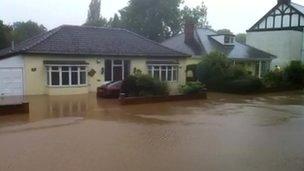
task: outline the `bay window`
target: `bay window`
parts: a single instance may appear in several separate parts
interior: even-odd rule
[[[47,85],[50,86],[55,86],[60,87],[60,86],[64,87],[69,86],[83,86],[87,84],[87,70],[85,66],[46,66],[47,74]]]
[[[148,72],[150,76],[161,81],[166,81],[170,82],[174,81],[178,81],[178,66],[176,65],[148,65]]]

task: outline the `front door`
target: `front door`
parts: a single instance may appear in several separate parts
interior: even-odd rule
[[[118,81],[123,80],[123,67],[121,66],[113,66],[113,80],[114,82]]]
[[[118,81],[123,80],[128,76],[130,75],[130,61],[128,60],[112,60],[108,59],[110,60],[105,60],[105,81]]]

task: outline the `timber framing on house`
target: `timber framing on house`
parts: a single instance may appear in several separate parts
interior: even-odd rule
[[[289,0],[279,0],[276,6],[274,7],[264,16],[248,30],[246,31],[249,32],[269,31],[284,30],[290,30],[303,31],[304,25],[304,6],[298,5],[300,4],[293,3]]]

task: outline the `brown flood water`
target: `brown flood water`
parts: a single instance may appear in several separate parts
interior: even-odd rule
[[[209,100],[200,100],[143,105],[121,106],[114,100],[108,100],[96,99],[95,94],[72,96],[59,96],[55,97],[41,96],[31,96],[27,98],[30,103],[30,114],[0,116],[0,170],[27,170],[31,171],[52,170],[67,170],[76,171],[80,170],[131,171],[170,171],[206,170],[211,171],[243,171],[247,170],[284,171],[304,171],[304,91],[250,96],[244,96],[209,93]]]

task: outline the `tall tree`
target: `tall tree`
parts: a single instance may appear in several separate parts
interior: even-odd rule
[[[10,46],[11,42],[10,44],[11,40],[11,35],[10,33],[12,29],[11,27],[4,24],[3,25],[3,21],[1,19],[0,22],[0,49],[2,49]]]
[[[201,4],[201,5],[194,8],[190,8],[187,6],[184,7],[181,12],[181,16],[183,20],[184,21],[189,20],[193,20],[197,26],[202,28],[203,27],[210,27],[207,18],[207,8],[203,0]]]
[[[110,18],[108,22],[108,26],[114,28],[122,27],[121,20],[118,15],[119,14],[115,14],[113,18]]]
[[[129,0],[129,5],[120,11],[121,21],[123,26],[128,29],[135,32],[140,34],[150,39],[157,41],[161,41],[171,36],[175,35],[179,32],[181,27],[180,12],[179,6],[180,6],[182,0]]]
[[[12,35],[15,42],[17,42],[17,43],[32,37],[39,34],[47,31],[47,29],[42,25],[40,25],[34,22],[29,20],[30,21],[24,22],[17,22],[13,23],[13,28]]]
[[[241,34],[237,34],[236,37],[236,41],[243,44],[246,44],[246,33],[239,33]]]
[[[228,29],[221,29],[216,32],[219,34],[232,34],[233,36],[233,32]]]
[[[101,1],[99,0],[92,0],[89,6],[88,14],[86,22],[84,25],[91,26],[98,26],[102,27],[103,26],[107,26],[107,20],[101,16],[100,12],[101,10]]]

